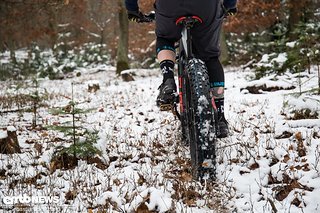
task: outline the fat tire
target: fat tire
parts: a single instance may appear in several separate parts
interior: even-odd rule
[[[215,137],[216,139],[215,130],[215,126],[213,108],[211,103],[209,79],[208,72],[204,62],[198,59],[189,59],[186,69],[188,73],[188,84],[189,86],[187,94],[189,103],[187,105],[188,109],[187,111],[188,133],[192,167],[193,176],[197,179],[209,175],[210,178],[214,177],[215,173]]]

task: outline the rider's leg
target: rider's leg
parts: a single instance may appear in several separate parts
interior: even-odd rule
[[[219,1],[211,1],[212,7],[206,9],[203,13],[203,23],[197,26],[197,30],[192,31],[193,41],[193,51],[195,56],[203,60],[206,64],[208,71],[210,83],[212,88],[212,92],[215,97],[215,103],[218,109],[218,126],[219,128],[218,133],[218,137],[226,137],[228,133],[228,126],[226,120],[224,116],[224,85],[225,81],[223,68],[219,60],[220,53],[219,42],[221,25],[224,17],[224,13],[222,9]]]
[[[217,136],[221,138],[223,137],[227,137],[229,131],[228,130],[228,124],[225,118],[224,113],[224,88],[225,80],[223,68],[218,58],[216,57],[206,61],[206,63],[209,73],[209,78],[212,96],[214,97],[215,103],[217,108],[218,118],[218,127],[219,127]]]
[[[166,104],[170,104],[175,100],[176,96],[176,86],[174,78],[175,55],[174,42],[160,37],[159,37],[157,37],[157,42],[156,46],[157,52],[157,57],[160,64],[160,68],[163,75],[163,81],[159,88],[159,94],[157,98],[157,105],[160,106]]]
[[[169,50],[163,49],[164,50],[160,50],[157,55],[157,58],[160,63],[162,63],[160,62],[166,60],[170,60],[174,62],[175,62],[175,58],[176,56],[174,51],[173,50]]]
[[[161,50],[157,55],[157,59],[158,59],[163,76],[163,82],[170,78],[174,78],[174,73],[175,57],[175,53],[171,50]]]

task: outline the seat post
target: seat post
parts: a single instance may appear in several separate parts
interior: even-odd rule
[[[192,49],[192,45],[191,30],[194,26],[194,25],[198,23],[202,23],[202,19],[200,17],[196,16],[183,16],[185,17],[180,17],[180,18],[176,20],[176,25],[183,25],[185,32],[186,30],[187,41],[186,39],[187,53],[187,58],[189,59],[193,57]]]

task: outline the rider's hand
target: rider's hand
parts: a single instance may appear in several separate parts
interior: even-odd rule
[[[228,5],[222,4],[222,8],[224,12],[225,16],[234,16],[238,11],[236,5],[232,6],[234,7],[230,7],[230,5]]]
[[[129,21],[138,22],[136,23],[147,22],[151,22],[152,20],[142,13],[143,12],[137,11],[127,11]]]
[[[230,8],[232,9],[228,9],[226,12],[227,16],[232,16],[236,15],[237,11],[238,12],[237,8]]]

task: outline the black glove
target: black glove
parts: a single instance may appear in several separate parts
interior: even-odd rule
[[[128,20],[131,21],[139,23],[144,22],[149,22],[153,21],[141,12],[139,11],[127,11],[128,16]]]
[[[227,16],[232,16],[236,15],[237,11],[238,11],[237,8],[230,8],[232,9],[228,9],[226,12]]]
[[[223,4],[222,7],[222,8],[225,14],[225,16],[234,16],[237,12],[238,11],[236,7],[234,8],[227,9]]]

